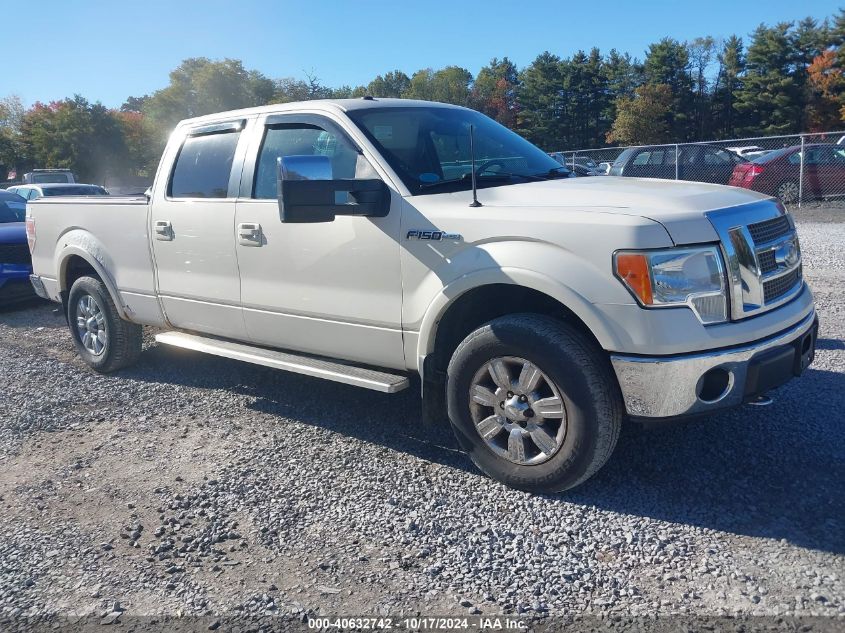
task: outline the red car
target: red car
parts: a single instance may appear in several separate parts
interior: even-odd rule
[[[819,199],[827,197],[845,195],[845,147],[831,144],[805,144],[803,182],[799,188],[801,155],[801,146],[795,146],[772,151],[748,163],[739,164],[735,167],[728,185],[747,188],[778,197],[783,203],[793,203],[799,200],[799,190],[805,199]]]

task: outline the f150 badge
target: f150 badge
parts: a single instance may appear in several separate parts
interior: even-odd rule
[[[437,230],[422,230],[412,229],[407,232],[406,237],[407,240],[438,241],[462,241],[462,235],[455,233],[449,233]]]

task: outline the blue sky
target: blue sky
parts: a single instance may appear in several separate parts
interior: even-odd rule
[[[62,98],[76,93],[116,108],[128,96],[149,93],[168,84],[168,72],[186,57],[235,58],[273,78],[288,76],[300,78],[311,71],[327,86],[364,84],[378,74],[397,68],[409,74],[420,68],[456,64],[467,68],[474,74],[493,57],[508,56],[521,68],[545,49],[562,56],[597,45],[603,52],[613,47],[641,58],[648,44],[668,35],[682,41],[706,34],[721,38],[735,33],[746,37],[758,24],[797,20],[809,15],[820,19],[835,13],[845,0],[709,0],[702,2],[657,0],[483,1],[333,1],[205,0],[201,2],[171,1],[38,0],[17,27],[6,26],[0,46],[5,63],[0,78],[0,95],[17,94],[28,104]],[[21,13],[3,11],[6,16]]]

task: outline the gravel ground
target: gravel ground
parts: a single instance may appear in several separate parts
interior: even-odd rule
[[[92,616],[105,623],[126,621],[135,616],[205,616],[211,629],[228,617],[388,614],[514,614],[530,620],[565,614],[634,615],[640,614],[845,616],[845,452],[841,413],[845,407],[845,224],[797,214],[808,276],[817,297],[822,326],[816,362],[805,376],[776,391],[774,407],[744,408],[709,418],[647,431],[628,424],[608,465],[590,482],[564,495],[534,496],[505,488],[479,474],[458,450],[447,428],[422,428],[416,391],[387,395],[155,345],[150,339],[138,366],[113,376],[89,372],[76,356],[62,319],[46,304],[0,314],[0,509],[0,619],[19,623],[33,615]]]

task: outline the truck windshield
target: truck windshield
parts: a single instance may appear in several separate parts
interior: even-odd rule
[[[499,186],[532,180],[568,177],[568,171],[543,151],[510,130],[482,114],[468,109],[448,107],[411,107],[367,108],[349,111],[348,115],[374,144],[413,195],[465,190],[471,187],[470,125],[473,127],[478,187]]]

